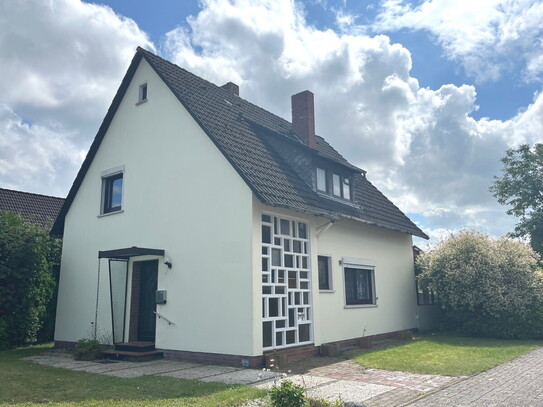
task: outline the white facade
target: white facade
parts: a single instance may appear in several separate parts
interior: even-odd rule
[[[169,269],[159,261],[158,288],[168,290],[167,304],[157,306],[157,311],[175,323],[169,326],[164,320],[157,320],[156,344],[157,348],[249,355],[252,349],[252,285],[250,270],[252,258],[252,194],[249,188],[149,65],[143,59],[66,216],[55,337],[56,341],[75,341],[91,335],[95,318],[98,252],[134,246],[164,250],[174,266]],[[124,191],[122,213],[100,216],[102,171],[124,165]],[[104,337],[111,336],[111,316],[107,259],[102,258],[97,331]],[[140,83],[148,84],[148,101],[137,105]]]
[[[167,291],[167,303],[157,306],[157,312],[171,321],[171,326],[163,319],[156,319],[156,348],[172,350],[255,356],[263,354],[263,270],[262,213],[307,224],[308,298],[304,306],[308,315],[300,318],[301,324],[310,322],[309,340],[300,341],[314,345],[418,327],[411,236],[353,220],[343,219],[331,225],[327,219],[284,209],[272,208],[262,204],[218,149],[146,61],[142,60],[74,199],[66,216],[55,336],[55,340],[73,342],[93,335],[95,320],[99,339],[107,343],[112,341],[112,319],[108,261],[98,259],[98,252],[133,247],[164,250],[173,267],[167,267],[162,256],[131,257],[129,262],[125,333],[128,339],[131,298],[132,266],[135,261],[159,259],[158,289]],[[346,306],[344,264],[339,263],[345,260],[367,262],[373,273],[376,304]],[[103,175],[118,172],[123,174],[122,210],[103,215]],[[332,290],[319,291],[317,263],[319,255],[330,256]],[[146,84],[146,100],[140,103],[142,84]]]

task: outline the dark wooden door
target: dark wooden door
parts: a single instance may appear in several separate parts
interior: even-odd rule
[[[156,310],[155,295],[157,289],[158,271],[158,260],[153,260],[151,261],[147,261],[139,262],[141,266],[140,287],[140,300],[138,324],[138,341],[155,342],[156,315],[153,313]]]

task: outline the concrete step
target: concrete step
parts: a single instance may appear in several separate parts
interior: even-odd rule
[[[132,341],[132,342],[117,343],[114,348],[118,351],[139,352],[147,352],[155,350],[155,342]]]
[[[135,362],[142,362],[157,359],[163,358],[163,352],[156,350],[139,352],[118,350],[113,349],[103,351],[103,355],[105,359],[118,360],[128,361]]]

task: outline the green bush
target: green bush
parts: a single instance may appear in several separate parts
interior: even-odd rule
[[[74,351],[74,355],[75,359],[80,360],[94,360],[102,356],[102,347],[98,340],[90,339],[82,339],[77,342]]]
[[[494,239],[488,235],[475,231],[468,230],[459,233],[442,242],[434,249],[419,256],[417,266],[422,273],[418,276],[420,285],[433,290],[443,311],[440,329],[464,335],[504,338],[543,338],[543,288],[541,271],[538,267],[538,256],[527,244],[508,238]]]
[[[52,238],[48,235],[49,229],[26,220],[19,215],[9,212],[2,212],[0,216],[0,346],[10,347],[52,340],[56,299],[55,295],[57,283],[54,267],[60,263],[60,241]]]
[[[280,385],[275,384],[270,391],[270,397],[272,401],[272,405],[275,407],[303,407],[305,404],[305,389],[301,386],[295,384],[288,380],[284,379],[280,381]]]

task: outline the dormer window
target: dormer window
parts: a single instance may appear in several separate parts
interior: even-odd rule
[[[317,168],[316,173],[317,171],[317,189],[320,191],[326,192],[327,189],[326,184],[326,172],[325,170],[321,168]]]
[[[317,191],[327,193],[336,197],[342,198],[347,200],[351,200],[351,185],[350,178],[321,168],[316,168],[316,185]]]
[[[343,198],[351,200],[350,187],[350,182],[349,178],[343,178]]]

